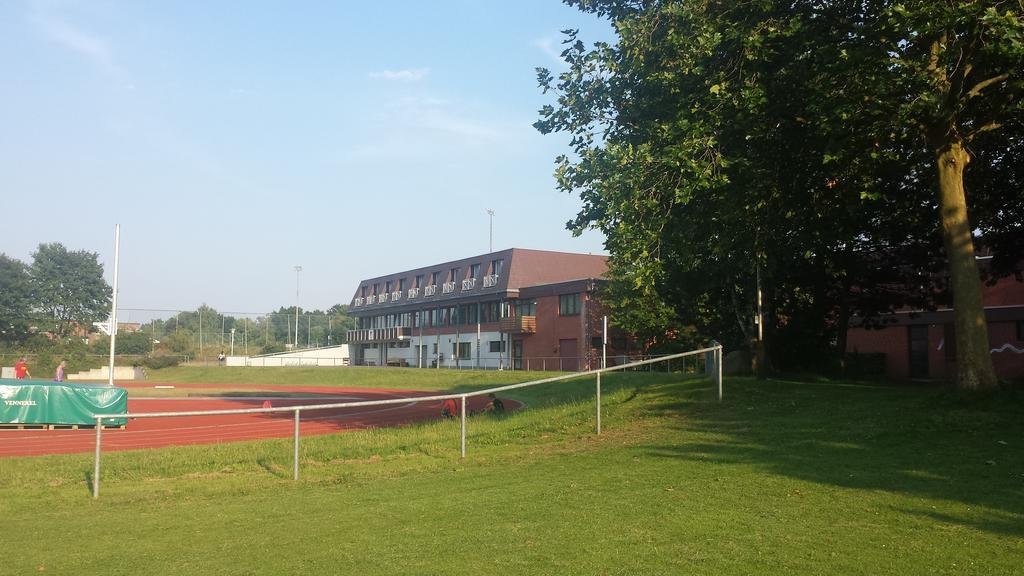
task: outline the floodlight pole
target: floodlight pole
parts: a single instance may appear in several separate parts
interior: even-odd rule
[[[295,325],[294,348],[297,349],[298,345],[299,316],[299,277],[302,270],[302,266],[293,266],[296,273],[296,302],[295,321]]]
[[[114,386],[114,370],[117,324],[117,306],[118,284],[119,260],[119,245],[120,229],[119,224],[115,224],[115,249],[113,279],[112,304],[110,326],[109,374],[108,385]]]
[[[489,216],[489,252],[493,252],[493,218],[496,212],[492,209],[487,209],[486,211]]]

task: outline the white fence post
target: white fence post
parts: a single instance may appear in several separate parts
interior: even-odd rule
[[[294,443],[293,466],[293,480],[298,480],[299,474],[299,453],[300,431],[300,410],[296,409],[294,417]]]
[[[724,361],[723,349],[720,344],[716,352],[717,352],[716,368],[717,370],[716,374],[717,378],[717,391],[718,401],[721,402],[723,398],[723,359]]]
[[[466,406],[467,396],[463,395],[461,398],[461,457],[465,459],[466,451]]]
[[[101,418],[96,418],[95,454],[93,484],[93,497],[94,499],[98,498],[99,492],[100,463],[101,453],[101,433],[102,429]]]

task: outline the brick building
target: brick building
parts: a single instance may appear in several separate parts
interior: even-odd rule
[[[886,375],[893,379],[948,379],[956,374],[956,353],[953,312],[951,307],[934,311],[899,311],[891,317],[892,322],[879,330],[854,326],[847,332],[847,352],[862,353],[884,353],[886,357]],[[983,300],[994,367],[998,377],[1006,379],[1024,379],[1024,284],[1012,277],[1000,279],[994,286],[983,286]]]
[[[585,370],[600,366],[601,317],[604,313],[594,294],[607,270],[606,257],[515,248],[390,274],[361,281],[351,301],[349,312],[356,320],[356,329],[347,333],[353,365],[548,370]]]

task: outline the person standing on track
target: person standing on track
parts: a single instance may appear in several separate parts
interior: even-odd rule
[[[23,355],[15,364],[14,368],[15,372],[15,379],[25,379],[31,376],[26,359]]]
[[[62,360],[56,369],[54,381],[59,382],[64,382],[65,378],[66,360]]]

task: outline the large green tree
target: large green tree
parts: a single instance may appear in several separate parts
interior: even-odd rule
[[[584,207],[569,228],[597,227],[606,234],[619,307],[647,306],[652,310],[672,309],[682,319],[735,342],[749,343],[756,332],[752,321],[756,271],[761,272],[768,343],[779,334],[789,340],[778,351],[799,349],[811,359],[835,340],[841,348],[847,319],[854,312],[869,316],[912,302],[924,307],[933,295],[938,215],[929,168],[933,157],[901,119],[915,119],[909,74],[893,60],[914,34],[895,25],[907,13],[885,2],[642,2],[598,0],[570,3],[613,20],[619,41],[587,49],[569,30],[564,56],[570,68],[556,77],[541,69],[541,87],[558,93],[558,106],[545,106],[537,126],[542,132],[570,132],[574,155],[559,157],[556,175],[561,189],[580,194]],[[1002,16],[998,24],[1011,30],[1015,19]]]
[[[9,257],[5,254],[0,253],[0,342],[12,342],[19,341],[28,334],[28,321],[31,315],[31,290],[30,279],[25,266],[21,261]]]
[[[902,133],[927,147],[937,182],[937,195],[955,314],[958,385],[966,389],[987,389],[997,385],[990,354],[973,235],[976,222],[972,225],[965,187],[965,173],[975,156],[971,150],[978,138],[1004,129],[1010,133],[995,144],[1019,158],[1021,117],[1024,113],[1024,21],[1024,4],[1020,1],[910,0],[886,6],[879,39],[890,58],[881,62],[879,77],[885,82],[878,89],[878,108],[893,112],[891,124],[876,125],[874,133],[882,143],[892,139],[900,149],[913,148],[913,142],[898,142]]]
[[[85,251],[69,251],[60,243],[43,243],[33,254],[33,261],[29,269],[35,306],[42,314],[42,320],[46,329],[61,337],[67,337],[77,327],[89,330],[93,322],[104,320],[109,316],[112,290],[103,277],[103,270],[96,253]]]

